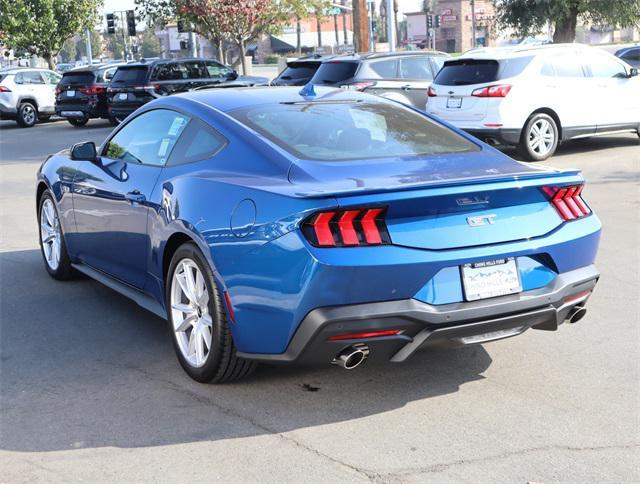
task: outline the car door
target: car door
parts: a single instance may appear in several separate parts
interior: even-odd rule
[[[48,86],[46,85],[45,80],[39,71],[25,71],[16,75],[16,83],[22,84],[24,95],[32,98],[36,101],[39,112],[49,112],[54,110],[55,102],[55,98],[51,99]]]
[[[142,288],[146,282],[149,241],[147,233],[147,223],[151,194],[163,168],[178,138],[190,119],[186,115],[167,109],[155,109],[138,115],[119,129],[102,147],[100,160],[96,162],[81,162],[74,180],[73,200],[77,232],[77,254],[82,262],[135,287]]]
[[[433,80],[434,76],[428,56],[409,56],[400,58],[400,78],[404,81],[401,88],[413,106],[423,109],[427,98],[427,91]]]
[[[47,88],[46,97],[47,95],[47,106],[55,107],[55,102],[56,98],[55,93],[56,87],[60,81],[62,76],[52,71],[41,71],[42,76],[44,77]]]
[[[585,63],[592,79],[598,115],[597,132],[614,131],[620,129],[635,128],[640,120],[640,83],[637,76],[630,77],[626,66],[615,57],[594,50],[587,58]]]

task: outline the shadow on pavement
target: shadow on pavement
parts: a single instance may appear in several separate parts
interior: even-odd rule
[[[403,365],[368,365],[350,373],[336,367],[308,368],[262,367],[250,378],[234,384],[217,386],[196,384],[183,373],[175,358],[165,323],[128,300],[94,281],[83,279],[67,282],[54,281],[46,273],[38,249],[0,253],[1,288],[0,299],[0,449],[32,452],[108,446],[137,447],[227,439],[288,431],[360,418],[400,408],[411,402],[456,392],[465,383],[480,379],[491,363],[490,355],[480,346],[451,350],[432,350],[419,353]]]

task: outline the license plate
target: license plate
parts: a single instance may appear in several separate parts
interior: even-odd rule
[[[69,97],[74,97],[76,93],[75,90],[68,90],[67,92],[66,90],[66,95]]]
[[[121,93],[118,95],[118,99],[121,100],[127,100],[128,96],[128,94],[126,93]]]
[[[516,262],[514,258],[508,258],[471,264],[466,264],[461,267],[462,279],[465,297],[467,301],[471,301],[522,292],[522,287]]]
[[[446,107],[450,109],[457,108],[461,108],[462,100],[462,98],[458,97],[448,97],[447,99],[447,103]]]
[[[81,111],[61,111],[60,114],[63,117],[75,117],[79,118],[84,117],[84,113]]]

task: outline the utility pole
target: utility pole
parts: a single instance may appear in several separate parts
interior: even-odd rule
[[[87,57],[89,65],[92,65],[93,61],[92,54],[92,49],[90,33],[89,29],[87,27],[86,32],[86,45]]]
[[[470,0],[471,9],[472,25],[472,48],[476,48],[476,25],[475,4],[475,0]]]
[[[394,9],[394,4],[393,0],[386,0],[387,26],[387,38],[390,52],[395,52],[395,41],[396,43],[395,34]]]
[[[123,56],[125,63],[128,59],[127,54],[128,54],[128,50],[127,45],[125,28],[126,24],[125,19],[125,15],[126,11],[122,11],[118,12],[120,15],[123,40]]]
[[[345,8],[346,0],[341,0],[342,12],[342,25],[343,31],[344,45],[348,45],[347,29],[346,22],[346,13],[347,9]]]
[[[190,53],[191,57],[195,58],[199,56],[197,54],[196,37],[195,32],[191,31],[189,33],[189,41]]]
[[[366,0],[352,0],[353,10],[354,41],[355,51],[358,52],[367,52],[368,48],[369,30]]]

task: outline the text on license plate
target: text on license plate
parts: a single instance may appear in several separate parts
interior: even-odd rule
[[[518,293],[522,291],[522,287],[516,262],[514,258],[508,258],[469,264],[461,265],[462,281],[466,300],[470,301],[510,294]]]
[[[66,90],[66,95],[69,97],[74,97],[75,95],[75,90],[68,90],[67,92]]]
[[[461,108],[462,100],[462,98],[458,97],[448,97],[447,99],[447,103],[446,107],[449,108]]]

